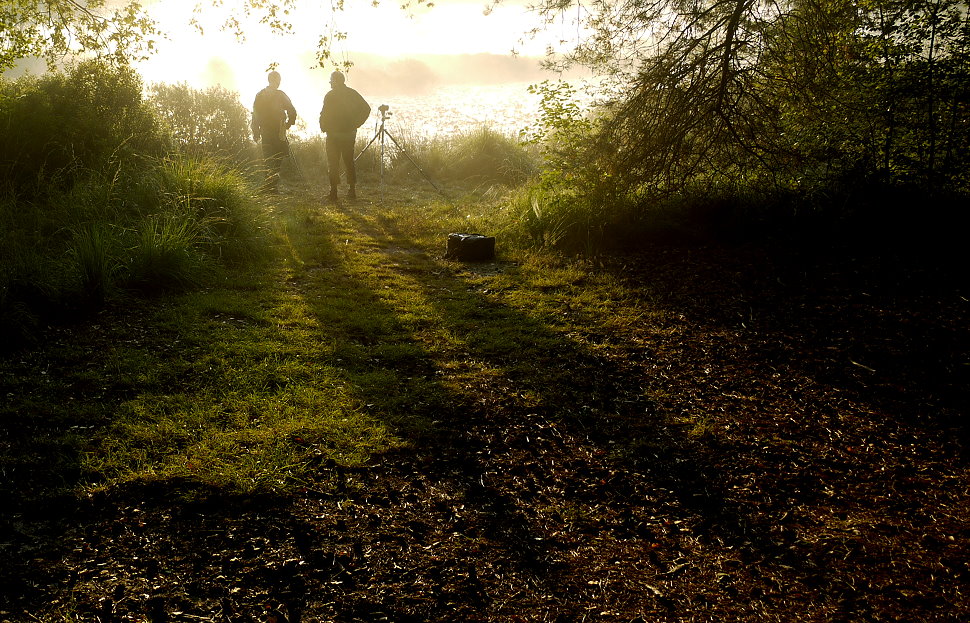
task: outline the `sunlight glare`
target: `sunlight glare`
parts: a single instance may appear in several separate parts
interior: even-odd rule
[[[273,34],[255,18],[240,22],[245,35],[244,40],[221,28],[231,9],[217,6],[193,13],[197,0],[165,0],[146,7],[170,38],[160,43],[158,54],[138,66],[147,84],[184,82],[196,90],[217,86],[239,93],[243,105],[249,108],[256,93],[266,85],[266,73],[272,65],[283,75],[282,89],[290,96],[300,116],[296,130],[315,131],[316,119],[334,64],[321,68],[315,54],[319,38],[341,31],[347,35],[332,44],[333,63],[357,62],[347,75],[352,87],[356,76],[373,92],[396,83],[412,84],[416,87],[434,88],[436,69],[425,67],[414,55],[457,55],[494,54],[510,60],[513,50],[525,56],[542,56],[546,44],[541,41],[522,42],[523,34],[533,25],[525,6],[513,0],[495,8],[486,16],[483,2],[454,0],[436,4],[433,8],[419,7],[409,15],[393,4],[374,7],[368,1],[348,2],[346,11],[339,12],[335,30],[329,3],[301,3],[292,18],[295,32],[285,35]],[[489,67],[478,67],[460,78],[470,83],[479,80],[487,84]],[[190,24],[193,18],[201,25],[201,32]]]

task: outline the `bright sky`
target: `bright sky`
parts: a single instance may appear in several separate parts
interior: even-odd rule
[[[282,89],[288,93],[299,111],[316,109],[328,87],[328,80],[332,67],[325,69],[317,67],[314,54],[320,36],[330,34],[331,15],[330,0],[301,1],[298,14],[289,17],[296,31],[291,35],[273,35],[255,20],[245,24],[246,38],[243,42],[219,28],[234,7],[242,6],[240,1],[226,0],[223,6],[213,8],[207,1],[201,15],[193,14],[198,0],[157,0],[146,4],[147,9],[169,36],[151,59],[138,66],[146,82],[186,83],[200,89],[218,85],[238,92],[247,108],[258,90],[266,86],[266,69],[274,62],[283,77]],[[546,41],[557,41],[567,36],[569,26],[553,27],[544,40],[530,40],[523,35],[536,24],[535,16],[529,13],[522,0],[505,0],[487,15],[484,10],[487,0],[441,0],[431,9],[418,7],[410,17],[400,9],[398,0],[384,0],[379,7],[372,7],[370,0],[346,0],[346,10],[337,13],[337,29],[347,33],[346,40],[336,42],[331,48],[336,60],[355,59],[356,53],[375,54],[390,57],[423,54],[464,54],[487,53],[511,56],[513,50],[524,56],[541,56],[546,50]],[[189,24],[194,17],[202,25],[203,34]],[[348,75],[349,85],[354,86],[354,69]]]
[[[140,66],[148,82],[186,82],[197,88],[219,83],[228,88],[243,92],[251,90],[254,79],[261,89],[265,80],[264,71],[274,61],[283,75],[303,72],[313,67],[317,40],[323,34],[329,34],[330,2],[301,2],[300,13],[292,18],[296,32],[288,36],[273,36],[265,26],[254,23],[247,25],[246,41],[238,41],[232,33],[222,31],[219,27],[229,11],[228,7],[206,8],[197,18],[204,28],[204,35],[189,26],[197,0],[164,0],[149,5],[148,10],[171,38],[162,42],[157,56]],[[392,57],[403,55],[489,53],[508,55],[514,50],[523,55],[541,56],[545,49],[545,42],[523,40],[523,35],[535,22],[521,3],[508,1],[484,16],[484,0],[442,0],[431,9],[419,8],[411,18],[398,8],[396,0],[373,8],[368,0],[347,0],[347,10],[338,13],[339,30],[347,33],[347,39],[333,45],[332,50],[336,59],[354,58],[355,51]],[[329,70],[317,69],[323,75],[329,75]]]

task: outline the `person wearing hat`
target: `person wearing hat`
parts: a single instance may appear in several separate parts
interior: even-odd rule
[[[352,200],[356,199],[356,171],[354,161],[354,152],[357,129],[365,123],[370,115],[371,107],[357,91],[347,86],[344,74],[336,70],[330,77],[331,90],[325,95],[319,119],[321,131],[326,134],[326,147],[330,189],[329,200],[336,201],[340,175],[340,164],[342,159],[346,171],[347,181],[349,185],[348,198]]]
[[[262,151],[268,170],[266,188],[274,193],[278,187],[283,158],[290,152],[286,132],[296,121],[297,114],[295,108],[286,93],[279,89],[281,77],[277,71],[271,71],[268,75],[268,86],[257,93],[253,106],[251,127],[255,142],[261,142]]]

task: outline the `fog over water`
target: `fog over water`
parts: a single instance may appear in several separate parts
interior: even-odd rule
[[[368,132],[377,120],[377,107],[383,104],[390,105],[389,129],[413,135],[449,135],[486,125],[500,132],[515,134],[536,121],[539,98],[528,92],[528,85],[560,77],[541,68],[539,59],[489,53],[440,55],[424,54],[394,58],[363,53],[352,55],[353,65],[347,72],[347,84],[361,93],[374,109],[372,120],[361,129]],[[291,98],[301,120],[292,132],[299,136],[310,136],[318,132],[317,119],[324,95],[329,89],[330,72],[312,67],[313,57],[309,53],[289,67],[279,67],[283,80],[281,87]],[[205,85],[218,86],[239,92],[242,103],[249,108],[256,92],[266,84],[264,74],[258,72],[241,78],[228,62],[217,58],[210,61],[204,68],[201,78]]]
[[[387,104],[390,108],[391,115],[387,122],[387,128],[395,137],[399,131],[411,137],[449,136],[474,130],[479,127],[486,126],[505,134],[517,135],[537,120],[538,98],[527,91],[528,83],[506,83],[490,85],[453,85],[443,86],[421,95],[401,95],[372,98],[374,104]],[[376,112],[372,117],[370,124],[361,129],[374,131],[372,125],[379,121]]]
[[[528,92],[529,85],[562,77],[541,69],[540,59],[487,53],[440,55],[426,54],[392,58],[363,53],[351,55],[355,65],[347,72],[348,85],[358,90],[373,107],[372,117],[360,132],[373,134],[378,118],[377,107],[387,103],[391,111],[387,127],[396,137],[449,136],[485,125],[504,133],[515,135],[537,120],[539,97]],[[237,93],[242,105],[249,111],[256,93],[266,85],[266,73],[257,67],[252,71],[242,71],[239,63],[216,56],[201,64],[183,66],[172,72],[160,72],[149,63],[141,68],[146,84],[184,82],[196,89],[219,87]],[[279,70],[283,77],[282,89],[290,96],[298,112],[299,121],[290,133],[297,137],[309,137],[320,133],[317,120],[324,95],[329,89],[330,71],[312,67],[313,55],[308,52],[305,56],[280,64]],[[24,73],[44,73],[46,66],[42,60],[20,62],[17,70],[7,73],[5,77],[13,78]],[[581,73],[564,77],[573,82],[582,82]]]
[[[144,5],[165,34],[152,57],[135,64],[147,85],[184,83],[199,91],[216,86],[237,93],[242,106],[250,110],[256,93],[267,85],[266,72],[273,66],[282,74],[282,89],[291,97],[300,117],[293,134],[307,136],[318,133],[318,116],[332,67],[322,68],[315,54],[330,23],[347,38],[331,40],[332,62],[353,64],[347,72],[348,84],[359,91],[375,110],[382,104],[391,105],[393,126],[420,134],[451,134],[483,123],[505,132],[516,132],[535,120],[538,98],[527,91],[528,85],[560,77],[540,69],[540,58],[545,52],[581,35],[567,22],[545,25],[539,37],[522,38],[535,24],[524,0],[506,0],[501,3],[459,0],[437,2],[433,8],[419,4],[403,12],[395,6],[365,2],[348,2],[345,10],[335,12],[329,0],[299,2],[291,17],[295,28],[289,33],[271,32],[253,16],[240,9],[241,4],[217,2],[208,5],[191,0],[144,0]],[[243,39],[224,27],[225,18],[234,15],[242,20]],[[42,73],[42,63],[23,62],[20,70]]]

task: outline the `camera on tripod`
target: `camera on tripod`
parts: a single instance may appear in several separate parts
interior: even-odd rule
[[[373,143],[379,139],[380,151],[379,159],[382,194],[383,198],[384,171],[385,163],[385,138],[390,139],[399,152],[405,156],[411,163],[431,184],[435,189],[444,194],[433,181],[398,142],[385,127],[385,122],[392,113],[389,112],[390,106],[386,104],[382,104],[377,108],[381,115],[379,126],[375,134],[354,159],[356,161]]]

